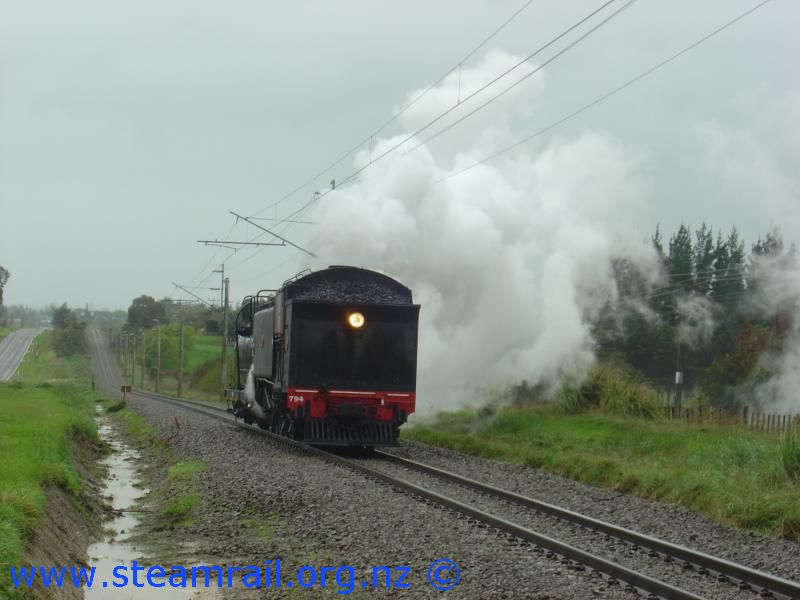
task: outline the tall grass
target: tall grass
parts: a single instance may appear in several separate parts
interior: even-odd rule
[[[575,414],[589,410],[596,410],[615,415],[653,419],[663,415],[663,409],[655,393],[634,370],[618,361],[610,360],[594,365],[584,383],[578,384],[573,378],[566,379],[557,392],[555,404],[559,411],[566,414]]]
[[[794,427],[786,431],[782,436],[780,448],[780,462],[784,471],[789,478],[796,480],[800,480],[800,429]]]

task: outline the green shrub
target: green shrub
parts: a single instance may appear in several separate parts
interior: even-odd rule
[[[106,413],[110,414],[111,413],[115,413],[120,411],[126,407],[125,401],[120,400],[110,405],[105,409]]]
[[[571,380],[562,384],[558,391],[556,396],[555,405],[559,412],[566,414],[576,414],[586,410],[592,406],[590,401],[583,393],[581,387],[577,385]]]
[[[169,502],[162,510],[162,516],[170,518],[177,518],[184,517],[190,513],[199,503],[199,496],[195,493],[190,493],[190,494],[178,496]]]
[[[86,354],[86,341],[83,323],[60,329],[53,330],[53,347],[57,356],[64,357],[79,354]]]
[[[592,368],[586,380],[579,387],[573,379],[567,379],[558,390],[555,403],[556,408],[563,414],[575,414],[595,409],[611,414],[652,419],[663,415],[663,408],[655,393],[631,367],[617,360],[610,360],[599,363]]]

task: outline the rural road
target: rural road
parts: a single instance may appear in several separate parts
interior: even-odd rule
[[[114,354],[108,346],[108,342],[100,331],[94,327],[89,327],[88,333],[90,358],[92,362],[94,374],[101,389],[112,395],[112,397],[117,397],[122,380],[119,367],[114,358]]]
[[[30,345],[35,338],[43,329],[26,328],[17,330],[5,337],[0,343],[0,381],[7,381],[13,376]]]

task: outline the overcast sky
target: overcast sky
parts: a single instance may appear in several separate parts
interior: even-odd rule
[[[197,239],[252,239],[258,231],[233,220],[229,209],[251,216],[306,181],[390,118],[412,93],[433,83],[522,5],[524,1],[238,1],[187,0],[63,1],[0,0],[0,263],[11,272],[5,302],[43,306],[54,302],[124,309],[137,294],[183,297],[171,284],[216,286],[211,272],[228,252],[201,247]],[[774,0],[728,30],[634,86],[532,142],[524,151],[532,154],[587,132],[597,132],[629,149],[650,208],[640,236],[647,237],[658,222],[669,232],[681,221],[739,227],[747,241],[779,224],[789,240],[800,241],[800,83],[798,75],[800,4],[791,0]],[[544,70],[532,106],[509,121],[520,138],[540,129],[677,51],[755,4],[756,0],[640,0]],[[493,50],[523,58],[603,2],[536,0],[464,66],[482,63]],[[271,247],[257,254],[244,250],[226,261],[234,297],[277,285],[305,264],[290,247]],[[309,187],[259,216],[282,218],[307,202],[316,188]],[[469,119],[432,144],[468,144],[479,127]],[[316,189],[324,191],[331,178],[343,179],[356,165],[352,156],[319,179]],[[314,224],[279,229],[301,246],[314,237]],[[400,120],[382,133],[387,137],[402,131]],[[197,290],[205,299],[216,293]]]

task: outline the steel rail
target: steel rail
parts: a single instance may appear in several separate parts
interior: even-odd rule
[[[476,520],[521,539],[533,545],[600,572],[608,576],[607,582],[613,585],[623,581],[629,585],[631,590],[635,588],[647,592],[650,599],[660,597],[677,600],[700,600],[701,597],[565,543],[453,499],[316,447],[245,424],[230,416],[225,409],[205,403],[184,400],[134,389],[133,394],[173,404],[228,423],[279,442],[301,452],[316,456],[327,462],[335,464],[409,493]]]
[[[800,598],[800,582],[790,580],[734,562],[656,538],[552,504],[525,496],[429,465],[377,450],[372,452],[382,459],[410,469],[444,479],[485,494],[508,501],[611,536],[639,546],[648,548],[669,557],[679,559],[736,580],[761,587],[761,592],[769,591],[781,594],[789,598]]]

